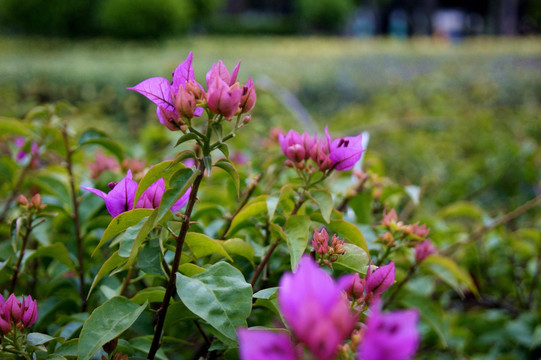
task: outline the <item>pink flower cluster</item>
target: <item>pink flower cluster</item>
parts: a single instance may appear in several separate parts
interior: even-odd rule
[[[18,150],[16,156],[16,161],[19,163],[23,163],[28,159],[32,160],[31,167],[34,168],[38,167],[39,163],[39,159],[40,151],[39,146],[37,142],[33,141],[30,146],[30,150],[29,154],[26,149],[25,151],[25,147],[27,140],[23,137],[18,137],[13,142],[15,146]]]
[[[220,115],[229,121],[234,115],[249,112],[254,106],[257,98],[253,81],[250,77],[244,86],[237,82],[240,61],[230,74],[221,60],[214,64],[206,75],[207,92],[202,85],[195,81],[193,65],[193,54],[190,52],[186,60],[177,67],[172,75],[172,82],[162,77],[155,77],[147,79],[135,86],[127,89],[136,91],[145,96],[157,105],[157,114],[159,121],[171,131],[184,130],[185,120],[201,116],[206,107],[215,114]]]
[[[11,331],[12,325],[18,327],[27,328],[31,326],[36,322],[38,315],[37,301],[32,299],[30,295],[26,296],[22,295],[22,301],[20,301],[12,294],[5,300],[1,294],[0,297],[0,331],[5,335]]]
[[[112,189],[107,194],[97,188],[81,187],[104,199],[106,207],[111,216],[115,217],[122,213],[133,209],[135,197],[138,185],[132,178],[131,170],[128,169],[127,176],[117,183],[110,183],[109,186]],[[159,207],[162,197],[166,190],[165,185],[165,180],[161,178],[148,187],[142,194],[135,205],[135,208],[144,208],[153,209]],[[171,211],[175,212],[181,209],[188,201],[191,190],[191,188],[171,207]]]
[[[318,262],[324,264],[328,266],[332,269],[332,263],[338,259],[337,255],[344,254],[345,250],[343,249],[344,239],[340,239],[335,233],[331,240],[331,244],[329,247],[329,234],[324,227],[320,232],[314,231],[312,241],[312,245],[315,251],[319,258]]]
[[[361,279],[358,273],[351,275],[351,280],[345,288],[347,294],[349,298],[356,300],[369,302],[371,299],[378,298],[395,282],[395,264],[391,261],[389,264],[379,267],[372,272],[370,265],[365,278]]]
[[[335,281],[308,256],[303,256],[297,270],[294,274],[285,274],[280,281],[278,295],[278,304],[293,337],[284,332],[249,329],[238,329],[240,360],[301,360],[306,349],[316,360],[327,360],[334,359],[345,340],[352,336],[358,321],[357,315],[352,312],[344,291],[352,282],[352,275],[346,275]],[[417,350],[419,339],[417,328],[418,315],[415,310],[393,312],[381,315],[378,306],[374,306],[365,327],[361,331],[364,335],[357,353],[358,360],[410,360]],[[375,270],[371,281],[367,281],[373,292],[382,293],[382,284],[388,284],[389,272],[384,268],[379,276]],[[394,275],[394,264],[391,269]]]
[[[286,164],[302,169],[306,167],[306,163],[310,158],[316,165],[318,170],[324,172],[328,170],[350,170],[359,161],[364,150],[362,142],[362,133],[354,137],[345,137],[332,140],[328,131],[328,127],[325,127],[325,137],[319,139],[315,133],[312,137],[305,132],[301,135],[294,130],[290,130],[287,134],[279,133],[278,140],[283,152],[290,161]]]

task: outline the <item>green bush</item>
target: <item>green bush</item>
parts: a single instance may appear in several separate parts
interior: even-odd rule
[[[320,0],[316,1],[308,0],[296,0],[296,7],[300,17],[301,25],[313,29],[326,32],[332,32],[343,29],[349,14],[351,14],[354,8],[354,3],[350,0]]]
[[[164,0],[157,2],[151,2],[144,0],[104,0],[101,5],[98,11],[98,23],[102,32],[108,36],[127,38],[145,38],[166,37],[186,31],[190,26],[192,22],[192,15],[193,11],[190,2],[186,0]]]

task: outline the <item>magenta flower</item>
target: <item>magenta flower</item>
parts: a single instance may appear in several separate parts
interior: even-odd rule
[[[329,145],[330,159],[332,163],[332,168],[336,170],[348,170],[352,169],[357,161],[359,161],[364,150],[362,142],[362,134],[355,137],[347,137],[331,140],[328,129],[326,125],[325,130],[326,137]]]
[[[11,294],[5,302],[4,306],[4,311],[10,312],[9,313],[10,317],[12,321],[16,324],[20,322],[21,321],[22,313],[21,303],[16,297],[14,294]]]
[[[10,315],[10,313],[5,305],[6,301],[5,303],[4,297],[0,294],[0,330],[4,335],[10,332],[11,328]]]
[[[345,296],[343,285],[348,282],[341,281],[335,282],[330,276],[321,269],[317,265],[309,256],[304,256],[300,261],[296,272],[286,274],[281,278],[278,293],[278,302],[284,318],[289,325],[294,336],[301,342],[305,344],[313,355],[319,360],[327,360],[332,359],[338,350],[338,346],[350,335],[356,323],[356,317],[351,313],[348,302]]]
[[[111,190],[106,195],[102,190],[86,187],[81,188],[91,192],[96,195],[100,196],[105,202],[106,207],[111,216],[115,217],[124,212],[131,210],[133,207],[134,198],[136,193],[138,184],[132,178],[131,170],[128,170],[127,175],[117,184],[113,183],[109,184]]]
[[[278,332],[259,330],[251,330],[242,328],[237,330],[238,340],[239,338],[240,360],[295,360],[298,358],[296,353],[294,345],[288,335]]]
[[[29,327],[35,323],[38,317],[37,301],[32,299],[31,295],[26,296],[22,295],[21,312],[22,310],[21,322],[24,327]]]
[[[414,253],[415,254],[415,258],[417,263],[420,263],[429,256],[433,254],[437,251],[436,247],[431,244],[430,238],[426,240],[421,242],[416,245]]]
[[[227,86],[231,86],[235,84],[237,76],[239,71],[240,65],[240,60],[237,64],[233,70],[234,71],[230,74],[226,67],[220,59],[217,64],[213,64],[211,68],[207,74],[206,73],[206,78],[207,88],[210,88],[212,81],[216,78],[220,78]]]
[[[200,117],[204,110],[203,108],[196,108],[195,98],[192,100],[193,93],[186,94],[186,88],[189,83],[194,83],[201,87],[196,81],[192,64],[193,56],[191,51],[186,60],[178,66],[172,74],[173,78],[172,84],[168,80],[162,77],[155,77],[147,79],[133,87],[127,89],[139,92],[157,105],[157,115],[160,122],[172,131],[180,130],[180,125],[183,125],[182,117],[191,115]],[[179,105],[179,109],[174,105]]]
[[[363,339],[358,352],[358,360],[403,360],[412,359],[416,352],[420,340],[420,336],[417,329],[418,317],[419,316],[417,310],[394,311],[384,314],[379,311],[379,302],[371,307],[371,313],[367,321]]]
[[[240,103],[240,108],[242,109],[242,113],[246,113],[253,109],[255,105],[257,98],[256,92],[255,91],[255,87],[252,78],[250,77],[247,82],[242,89],[242,95]]]
[[[312,147],[316,144],[316,134],[314,137],[310,137],[305,131],[302,135],[291,129],[285,136],[281,131],[278,135],[278,140],[283,152],[289,159],[295,163],[297,163],[310,158],[310,151]]]
[[[367,294],[372,293],[376,297],[380,296],[384,292],[394,283],[395,279],[395,264],[391,262],[385,266],[381,266],[372,272],[369,270],[366,277],[366,282],[365,289]]]
[[[159,207],[162,197],[166,190],[165,186],[165,182],[163,177],[155,182],[146,189],[138,200],[135,208],[144,208],[153,209]],[[171,211],[175,212],[179,210],[187,204],[191,191],[190,187],[175,204],[171,207]]]
[[[214,113],[223,115],[225,119],[231,119],[238,109],[240,104],[242,93],[243,92],[239,85],[233,86],[228,85],[220,76],[215,76],[210,78],[210,83],[208,84],[207,103],[210,110]]]

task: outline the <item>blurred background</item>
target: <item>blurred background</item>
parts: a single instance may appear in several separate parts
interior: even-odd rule
[[[421,190],[420,205],[410,213],[413,219],[429,224],[435,243],[448,244],[474,228],[472,224],[487,224],[541,194],[541,14],[541,0],[436,1],[287,0],[0,0],[0,116],[22,117],[37,104],[67,99],[79,109],[73,127],[100,126],[125,144],[128,155],[143,157],[151,164],[164,159],[172,135],[157,122],[154,106],[141,95],[124,90],[149,77],[170,75],[173,69],[193,50],[196,79],[204,84],[204,75],[219,58],[231,69],[241,59],[240,81],[253,76],[259,97],[249,131],[260,134],[237,142],[238,149],[257,156],[259,144],[273,126],[320,132],[328,124],[334,134],[352,135],[367,130],[371,134],[365,167],[404,186],[415,185]],[[465,250],[452,254],[461,266],[465,267],[491,301],[467,305],[450,292],[441,291],[438,298],[447,315],[440,325],[446,335],[445,342],[428,336],[421,355],[427,358],[452,359],[538,359],[541,343],[539,289],[529,292],[539,280],[541,233],[541,210],[535,208],[507,224],[507,232],[491,235],[480,250]],[[521,290],[521,278],[529,278],[528,288]],[[464,220],[458,228],[447,220]]]

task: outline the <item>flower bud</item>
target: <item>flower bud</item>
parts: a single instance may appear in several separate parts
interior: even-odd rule
[[[417,263],[420,263],[429,256],[433,254],[437,251],[436,247],[432,245],[430,239],[428,239],[424,241],[417,244],[415,248],[415,258]]]
[[[362,298],[364,293],[365,283],[364,279],[361,279],[358,273],[354,273],[352,277],[352,281],[351,282],[345,289],[346,293],[350,299],[358,299]]]
[[[5,302],[3,297],[0,293],[0,331],[5,335],[9,333],[11,329],[10,314],[10,313],[5,305]]]
[[[249,123],[251,121],[252,117],[251,115],[247,115],[249,116],[245,116],[243,119],[243,122],[245,125]]]
[[[312,242],[313,247],[316,252],[320,254],[326,254],[329,250],[328,239],[329,241],[329,236],[324,227],[320,232],[314,231]]]
[[[390,247],[394,247],[395,245],[394,239],[393,235],[389,232],[385,232],[381,237],[381,242],[386,245]]]
[[[193,94],[182,87],[180,87],[178,92],[174,98],[175,102],[175,107],[179,115],[183,116],[182,117],[190,119],[194,117],[194,113],[196,106],[196,102],[195,98]]]
[[[22,325],[27,328],[34,324],[38,318],[38,314],[37,301],[32,299],[32,298],[29,294],[26,298],[23,294],[23,300],[21,306],[22,313],[21,320]]]
[[[25,196],[21,194],[21,196],[20,194],[17,200],[18,201],[20,205],[25,206],[29,205],[28,204],[28,200]]]
[[[5,302],[4,307],[4,311],[8,311],[11,319],[12,319],[14,323],[18,323],[21,321],[22,311],[21,305],[20,301],[16,298],[14,294],[11,294]]]
[[[367,294],[371,293],[376,297],[380,295],[384,292],[394,283],[395,279],[395,266],[393,262],[391,262],[387,265],[381,266],[372,272],[367,274],[366,281],[366,290]]]
[[[34,195],[31,200],[32,200],[33,207],[36,209],[40,209],[41,207],[41,195],[38,193]]]
[[[345,249],[344,251],[343,246],[345,239],[340,239],[335,233],[332,238],[331,242],[333,253],[334,254],[338,255],[339,254],[343,254],[345,253]]]
[[[240,108],[242,109],[242,113],[245,113],[250,111],[254,106],[257,98],[253,81],[251,77],[250,77],[245,85],[243,86],[242,91],[242,95],[240,103]]]

